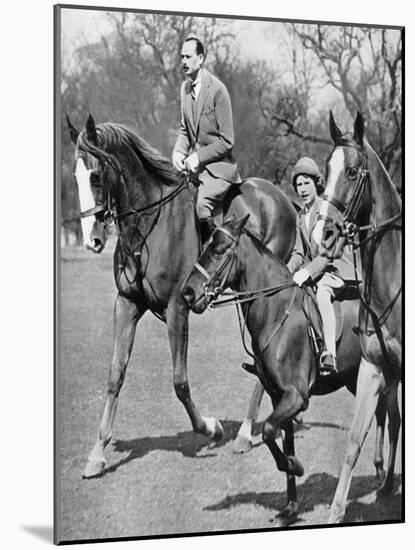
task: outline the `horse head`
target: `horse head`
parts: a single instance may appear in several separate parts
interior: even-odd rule
[[[81,213],[81,222],[84,246],[95,253],[101,253],[107,243],[108,227],[112,222],[110,198],[111,179],[115,179],[116,175],[113,168],[109,165],[104,154],[99,145],[99,135],[93,117],[89,114],[85,129],[80,133],[72,124],[67,114],[67,121],[70,137],[76,147],[75,152],[75,178],[78,188]]]
[[[339,258],[348,239],[356,229],[356,222],[367,204],[366,182],[368,177],[367,156],[364,145],[364,121],[362,115],[358,111],[355,120],[353,133],[343,133],[338,127],[330,110],[330,118],[329,122],[331,137],[334,143],[334,148],[327,161],[327,183],[317,222],[313,232],[313,238],[319,246],[319,250],[322,255],[332,258]]]
[[[232,216],[221,226],[215,229],[205,247],[199,259],[186,279],[182,287],[182,296],[194,313],[202,313],[212,301],[219,297],[227,285],[232,285],[232,280],[236,275],[235,267],[236,249],[243,229],[249,217],[249,214],[237,220]]]

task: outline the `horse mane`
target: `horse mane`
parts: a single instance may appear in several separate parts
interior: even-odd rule
[[[368,151],[377,161],[379,165],[383,175],[388,183],[391,187],[396,193],[397,197],[399,197],[399,194],[388,172],[379,156],[367,140],[364,137],[364,143],[365,147]]]
[[[147,172],[153,177],[162,179],[165,184],[172,185],[178,183],[178,176],[174,170],[171,162],[158,151],[150,145],[133,130],[121,124],[113,123],[101,123],[96,126],[97,134],[97,145],[92,144],[87,138],[87,133],[85,129],[79,136],[78,141],[78,148],[100,159],[108,161],[120,170],[121,168],[118,156],[121,148],[125,148],[136,157]]]

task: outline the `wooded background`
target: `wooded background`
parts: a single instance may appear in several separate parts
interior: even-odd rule
[[[288,193],[292,193],[290,181],[292,167],[300,156],[313,156],[324,173],[326,159],[332,148],[328,127],[328,113],[331,108],[339,125],[344,130],[351,128],[357,110],[361,110],[366,122],[366,136],[382,160],[399,191],[402,184],[402,32],[398,29],[278,22],[241,21],[220,18],[117,12],[99,13],[103,31],[99,38],[88,39],[88,32],[70,48],[63,47],[61,63],[62,125],[62,201],[61,220],[63,227],[80,239],[79,223],[72,221],[79,213],[77,190],[73,175],[74,148],[66,127],[66,112],[78,129],[83,129],[88,112],[92,113],[97,123],[108,121],[126,124],[169,158],[177,135],[180,115],[180,86],[183,79],[180,56],[183,40],[190,36],[199,36],[207,50],[206,67],[225,83],[231,96],[234,118],[236,154],[242,177],[261,176],[280,186]],[[62,16],[62,34],[67,29]],[[250,37],[251,43],[244,42],[244,37]]]

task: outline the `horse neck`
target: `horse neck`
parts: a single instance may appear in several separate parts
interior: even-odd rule
[[[401,212],[402,207],[399,195],[384,166],[374,150],[367,143],[366,147],[368,154],[368,159],[370,171],[372,203],[372,208],[371,221],[381,222],[392,217]]]
[[[371,239],[362,245],[362,256],[363,278],[370,285],[373,297],[379,304],[395,295],[401,283],[401,231],[390,228],[382,232],[378,245],[374,249],[374,243]],[[380,224],[400,213],[402,209],[401,200],[386,170],[375,152],[368,146],[368,154],[370,171],[371,203],[370,224]],[[402,220],[398,219],[395,224],[401,224]],[[370,237],[370,230],[368,236]]]
[[[235,286],[238,286],[238,290],[255,290],[286,283],[292,281],[292,276],[285,264],[277,258],[265,250],[265,245],[254,245],[253,237],[243,233],[240,237],[237,252],[238,272]],[[264,246],[264,250],[260,249]]]
[[[160,199],[162,191],[162,185],[149,176],[143,166],[137,161],[132,161],[125,163],[127,167],[123,172],[122,177],[118,180],[117,188],[114,194],[116,205],[117,213],[122,215],[124,213],[133,210],[138,210],[142,208],[146,205],[150,205]],[[131,225],[131,217],[125,217],[121,216],[122,223],[125,228]]]

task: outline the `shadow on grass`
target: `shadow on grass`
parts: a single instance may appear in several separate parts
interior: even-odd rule
[[[113,440],[113,447],[115,453],[129,453],[117,462],[110,465],[103,471],[101,475],[116,471],[120,467],[136,459],[142,458],[149,453],[156,450],[166,451],[179,452],[185,457],[204,459],[216,456],[215,450],[224,446],[235,439],[241,424],[242,423],[231,420],[221,420],[224,432],[223,438],[219,441],[214,443],[204,436],[196,434],[192,431],[180,432],[175,435],[169,436],[149,437],[139,438],[131,440]],[[315,427],[320,427],[334,429],[345,429],[337,424],[325,423],[303,423],[294,427],[296,433]],[[262,429],[262,423],[255,423],[253,430],[253,435],[256,436],[260,434]],[[263,442],[261,442],[254,445],[255,448]]]
[[[179,452],[185,457],[196,458],[207,458],[216,456],[215,449],[222,447],[231,441],[234,440],[241,424],[235,421],[221,421],[224,430],[224,434],[221,440],[217,442],[212,442],[205,436],[196,434],[192,431],[180,432],[175,435],[169,436],[147,437],[130,440],[115,440],[113,443],[113,448],[115,452],[124,453],[128,452],[129,454],[118,462],[105,469],[103,473],[113,472],[123,465],[136,459],[142,458],[149,453],[156,450],[166,451]],[[203,454],[200,454],[203,449]]]
[[[368,495],[379,489],[379,481],[373,476],[356,476],[352,481],[344,523],[365,522],[381,522],[402,519],[402,494],[398,493],[384,499],[375,500],[369,504],[358,502],[359,499]],[[298,514],[300,515],[314,510],[316,506],[324,506],[329,507],[334,496],[338,478],[326,473],[319,473],[310,475],[302,484],[297,486],[299,507]],[[285,491],[273,492],[259,493],[251,492],[229,495],[221,501],[203,508],[207,511],[219,511],[228,510],[237,506],[246,504],[260,506],[274,512],[282,511],[287,504]],[[401,474],[394,477],[395,491],[401,482]]]

